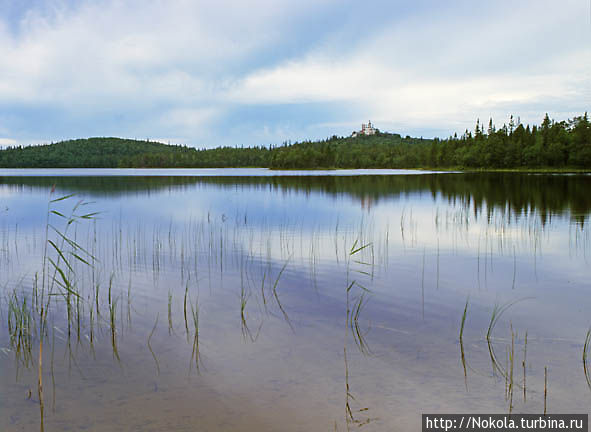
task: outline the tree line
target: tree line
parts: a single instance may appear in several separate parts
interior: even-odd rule
[[[539,126],[524,125],[511,117],[510,122],[497,129],[490,118],[487,128],[477,120],[474,132],[466,130],[460,138],[456,134],[446,139],[430,139],[402,138],[398,135],[379,133],[375,135],[352,138],[333,138],[317,142],[306,142],[277,148],[271,154],[270,167],[275,168],[304,168],[325,167],[348,168],[493,168],[497,169],[528,168],[591,168],[591,127],[587,113],[571,120],[558,122],[551,120],[547,114]]]
[[[95,138],[71,140],[47,145],[9,147],[0,151],[0,168],[198,168],[221,167],[266,167],[275,169],[354,168],[553,168],[591,168],[591,125],[586,113],[571,120],[556,122],[546,115],[540,125],[525,125],[511,117],[509,123],[497,129],[491,118],[486,126],[477,120],[474,131],[465,131],[459,138],[456,134],[445,139],[402,138],[399,134],[379,133],[370,136],[346,137],[333,136],[325,140],[298,142],[279,146],[233,147],[220,147],[212,149],[196,149],[191,147],[117,138]]]

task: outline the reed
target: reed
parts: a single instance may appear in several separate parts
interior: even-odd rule
[[[195,366],[198,373],[199,373],[200,369],[201,356],[200,352],[199,335],[199,303],[196,299],[195,306],[191,305],[191,309],[193,320],[194,330],[194,334],[192,351],[190,365],[192,365],[194,359],[195,361]]]
[[[466,301],[462,316],[460,328],[459,338],[460,346],[461,359],[464,375],[465,388],[468,389],[467,382],[467,368],[464,349],[463,336],[469,302],[469,296]]]
[[[113,273],[112,271],[109,279],[108,292],[108,302],[110,306],[112,302],[112,292],[113,282],[115,275],[114,271]]]
[[[371,350],[368,345],[365,338],[365,333],[361,329],[359,322],[359,318],[361,311],[365,306],[368,300],[365,297],[366,292],[362,292],[361,294],[354,303],[353,312],[350,317],[349,325],[351,329],[353,335],[354,341],[361,353],[367,355],[371,354]]]
[[[524,404],[526,401],[526,372],[527,352],[528,334],[526,330],[524,342],[524,351],[522,364],[523,370],[523,396]]]
[[[469,296],[466,301],[461,320],[459,339],[462,344],[463,341],[463,334],[466,320],[468,307],[469,303]]]
[[[116,317],[117,298],[109,305],[110,323],[110,329],[112,349],[114,357],[120,362],[120,358],[118,350],[117,341]]]
[[[359,419],[353,415],[353,410],[351,404],[355,399],[351,391],[349,380],[349,368],[347,356],[347,345],[349,331],[352,333],[354,342],[359,350],[363,355],[370,355],[371,351],[359,324],[359,317],[362,310],[366,303],[365,296],[371,292],[355,279],[350,282],[351,261],[366,267],[368,263],[354,258],[372,245],[368,243],[360,245],[359,238],[357,238],[348,252],[346,259],[346,267],[347,283],[345,296],[346,300],[346,331],[344,339],[344,346],[343,350],[345,370],[345,419],[348,430],[350,424],[362,426],[370,422],[371,418],[368,417],[364,420]],[[352,299],[352,291],[356,286],[362,291],[356,299]],[[354,269],[351,271],[367,276],[372,277],[367,271],[360,269]],[[368,408],[362,408],[357,411],[362,412],[369,410]]]
[[[128,326],[131,326],[132,317],[131,310],[131,292],[132,282],[131,271],[130,273],[127,291],[127,318]]]
[[[90,314],[89,325],[90,326],[89,333],[89,341],[91,348],[94,346],[94,322],[93,309],[91,306],[90,310]]]
[[[55,340],[55,326],[53,326],[52,331],[51,355],[50,358],[50,366],[52,385],[52,409],[55,414],[56,398],[56,388],[54,368],[54,362]]]
[[[282,303],[280,301],[277,291],[278,284],[281,277],[286,268],[290,261],[292,256],[290,255],[283,265],[276,278],[272,288],[273,295],[282,314],[285,320],[293,331],[293,327],[290,320],[288,315],[283,307]]]
[[[97,282],[97,283],[95,287],[95,302],[97,318],[99,318],[101,314],[100,313],[100,304],[99,299],[100,287],[100,283]]]
[[[187,315],[187,302],[189,289],[189,285],[190,277],[186,280],[185,288],[183,302],[183,310],[185,327],[187,338],[189,334],[188,322]]]
[[[355,399],[351,393],[350,389],[349,378],[349,369],[348,365],[347,356],[346,345],[344,348],[345,379],[345,388],[346,392],[345,405],[345,416],[347,426],[351,422],[355,422],[355,418],[352,411],[351,407],[351,403],[350,401]]]
[[[172,301],[173,295],[172,297],[172,293],[169,289],[168,296],[167,310],[168,314],[168,329],[169,335],[172,334],[173,330],[172,309]]]
[[[50,199],[48,203],[45,228],[45,238],[42,265],[41,307],[39,313],[38,384],[37,382],[40,412],[40,427],[42,432],[44,428],[43,372],[43,342],[47,329],[47,322],[52,296],[59,295],[64,298],[68,312],[68,341],[70,333],[71,305],[72,298],[80,299],[80,295],[76,289],[74,281],[75,274],[74,263],[79,262],[87,266],[92,266],[95,260],[94,256],[76,242],[75,238],[69,236],[69,229],[79,221],[96,219],[97,212],[85,213],[78,213],[78,210],[89,204],[82,200],[77,201],[71,210],[70,215],[66,216],[53,207],[57,203],[70,198],[74,195],[67,195],[54,199]],[[59,229],[50,222],[50,216],[56,216],[64,222],[64,229]],[[54,186],[50,193],[50,198],[55,190]],[[53,238],[48,237],[50,232],[56,237]],[[53,252],[53,257],[49,252]]]
[[[154,333],[156,329],[158,322],[159,314],[157,314],[155,322],[150,333],[148,337],[147,344],[149,350],[155,362],[157,370],[157,375],[160,375],[160,369],[159,362],[155,354],[151,345],[151,340]]]
[[[244,338],[251,337],[251,335],[246,319],[246,306],[250,297],[250,293],[247,292],[243,284],[242,283],[240,294],[240,306],[241,328],[242,334]]]
[[[501,376],[506,377],[509,371],[503,368],[499,362],[493,347],[493,340],[492,336],[494,329],[503,313],[507,311],[511,307],[517,303],[524,300],[529,298],[522,298],[502,305],[496,304],[493,309],[486,336],[487,344],[490,358],[493,369],[493,373],[498,372]]]
[[[546,416],[547,412],[547,389],[548,379],[547,381],[548,375],[547,370],[547,366],[545,366],[544,371],[544,416]]]
[[[583,369],[586,381],[589,388],[591,391],[591,372],[588,366],[588,355],[591,348],[591,328],[587,331],[583,349],[582,359],[583,363]]]
[[[509,356],[509,386],[508,390],[509,408],[509,414],[511,414],[513,410],[513,404],[514,382],[514,373],[515,351],[515,335],[511,324],[511,348]]]
[[[8,300],[8,309],[7,320],[10,345],[14,351],[17,360],[21,360],[23,365],[26,367],[32,362],[32,352],[33,340],[35,328],[33,314],[29,303],[26,296],[19,296],[18,290],[14,289]]]
[[[265,293],[265,282],[267,274],[267,272],[268,271],[264,270],[261,282],[261,295],[265,309],[266,309],[267,305],[267,301]]]

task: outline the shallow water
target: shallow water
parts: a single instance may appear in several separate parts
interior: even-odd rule
[[[590,309],[589,254],[590,176],[437,173],[398,171],[271,172],[267,170],[41,170],[18,172],[3,170],[0,177],[0,431],[58,430],[174,430],[271,431],[348,430],[420,430],[421,412],[543,412],[545,401],[548,412],[588,413],[591,396],[582,361]],[[82,248],[76,251],[90,266],[68,254],[70,272],[51,246],[45,254],[65,270],[73,295],[56,295],[51,297],[43,349],[43,422],[38,396],[39,307],[48,210],[67,215],[81,199],[90,204],[77,207],[78,214],[100,213],[72,224],[53,213],[48,222]],[[20,340],[15,333],[16,304],[32,318]],[[74,250],[51,228],[47,237],[65,252]],[[507,306],[486,338],[495,306]],[[462,344],[459,339],[463,310],[468,301]],[[49,205],[48,200],[71,194],[75,196]],[[549,386],[544,402],[544,368]],[[68,292],[54,283],[53,294]]]

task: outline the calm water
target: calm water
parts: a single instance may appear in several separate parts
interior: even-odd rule
[[[402,171],[271,172],[266,170],[4,170],[0,174],[0,430],[5,431],[113,431],[268,431],[401,430],[420,430],[421,412],[543,412],[545,402],[548,412],[588,413],[591,396],[583,361],[584,342],[591,322],[590,246],[591,176],[435,173]],[[43,421],[41,417],[38,387],[41,294],[51,291],[43,344],[42,381]],[[64,278],[48,265],[43,285],[43,253],[64,271]],[[74,214],[100,213],[68,225],[67,218],[82,199]],[[469,303],[461,343],[459,336],[465,304]],[[47,238],[63,252],[72,268],[64,262]],[[75,196],[48,205],[49,200],[71,194]],[[495,307],[500,311],[487,338]],[[547,371],[547,400],[544,396],[545,367]]]

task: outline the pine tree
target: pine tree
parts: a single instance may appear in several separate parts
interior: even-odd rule
[[[489,120],[489,124],[488,128],[487,133],[489,136],[493,134],[495,132],[495,128],[494,126],[492,116]]]

